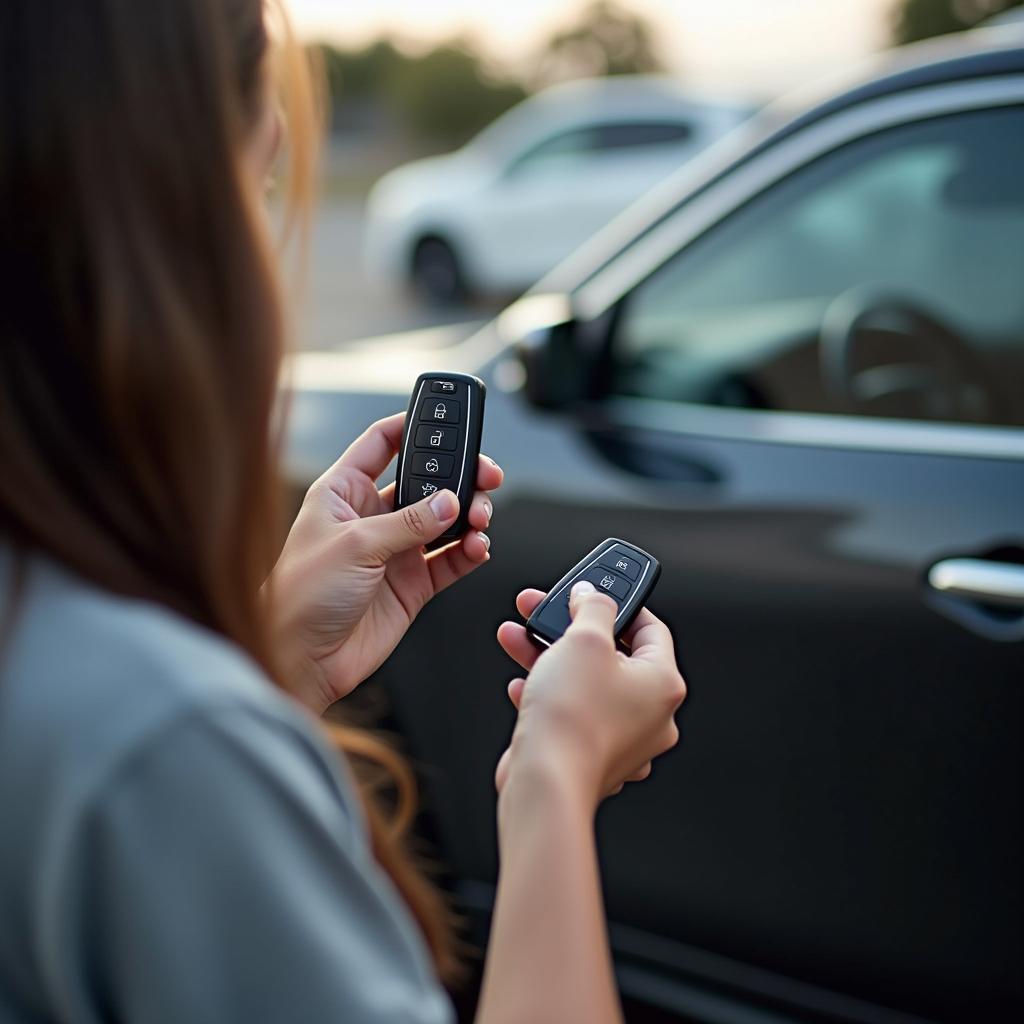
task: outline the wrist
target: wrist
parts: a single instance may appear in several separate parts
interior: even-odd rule
[[[567,758],[547,757],[525,757],[511,763],[508,776],[498,800],[498,817],[499,837],[527,816],[532,817],[546,813],[583,820],[592,825],[599,801],[599,783],[591,778],[585,766],[571,764]]]
[[[286,692],[296,701],[320,718],[339,697],[332,690],[330,683],[322,665],[304,650],[296,649],[297,645],[292,645],[291,650],[284,647],[279,664],[283,670]]]

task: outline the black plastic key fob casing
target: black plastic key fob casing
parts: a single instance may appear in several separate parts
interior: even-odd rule
[[[614,633],[616,641],[633,621],[647,600],[660,575],[660,563],[646,551],[629,542],[615,538],[609,538],[598,545],[553,586],[526,622],[527,634],[534,643],[542,647],[551,646],[565,631],[571,622],[568,605],[571,586],[579,580],[588,580],[598,589],[608,593],[619,606]]]
[[[439,490],[448,489],[456,493],[460,503],[460,512],[457,520],[442,536],[427,547],[432,550],[451,543],[466,531],[470,506],[475,490],[481,439],[486,388],[482,380],[470,374],[434,372],[420,375],[413,389],[405,423],[396,473],[395,510],[415,503]]]

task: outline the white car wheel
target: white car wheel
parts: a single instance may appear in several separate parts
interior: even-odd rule
[[[440,237],[432,236],[420,240],[414,249],[411,268],[411,278],[415,291],[426,301],[435,305],[452,305],[466,298],[466,288],[458,258],[451,245]]]

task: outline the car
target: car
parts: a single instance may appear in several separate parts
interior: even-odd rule
[[[376,184],[368,198],[364,233],[366,265],[371,278],[394,287],[410,284],[423,299],[440,304],[457,302],[470,294],[520,294],[632,201],[750,113],[749,106],[698,99],[670,78],[658,76],[619,76],[608,79],[582,80],[552,87],[519,104],[454,153],[413,162],[389,172]]]
[[[496,501],[491,562],[426,608],[371,686],[424,776],[426,817],[464,911],[486,927],[497,868],[492,770],[513,726],[504,685],[515,670],[493,639],[521,587],[548,586],[600,539],[619,536],[655,554],[664,569],[650,606],[672,626],[690,688],[679,747],[655,764],[652,779],[607,803],[599,819],[605,894],[618,979],[624,994],[691,1021],[992,1022],[1024,1019],[1022,870],[1024,675],[1024,44],[1010,32],[968,33],[887,53],[841,84],[779,103],[661,184],[466,342],[427,350],[391,343],[296,357],[287,467],[298,492],[373,418],[404,408],[416,373],[440,368],[478,373],[489,387],[483,446],[507,471]]]
[[[1016,28],[1024,27],[1024,11],[1018,8],[1014,8],[992,15],[983,22],[983,27],[1006,26],[1012,26]]]

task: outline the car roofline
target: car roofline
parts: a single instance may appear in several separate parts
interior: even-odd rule
[[[995,28],[974,30],[893,49],[861,61],[853,71],[830,77],[784,95],[686,163],[660,185],[626,209],[579,250],[555,268],[531,289],[531,293],[575,292],[659,226],[733,170],[798,133],[855,108],[922,89],[1024,73],[1024,40],[1018,32]]]

